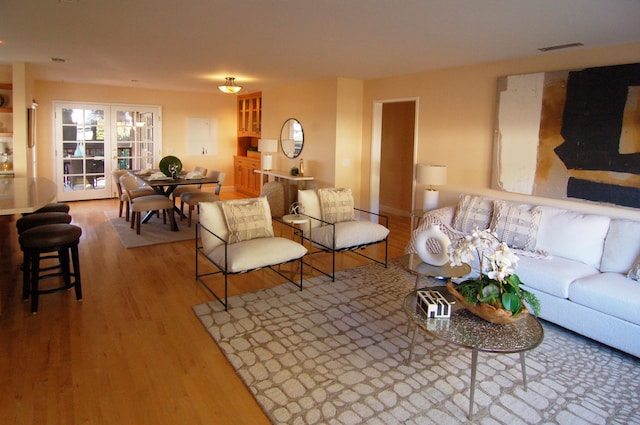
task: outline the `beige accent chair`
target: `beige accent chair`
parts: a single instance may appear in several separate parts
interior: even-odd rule
[[[129,208],[128,197],[129,196],[126,191],[123,191],[120,181],[120,177],[131,174],[128,170],[112,170],[112,177],[113,183],[117,190],[119,202],[119,217],[122,218],[123,208],[126,204],[126,213],[125,215],[126,221],[129,221],[130,212]],[[152,195],[156,193],[151,187],[147,186],[142,186],[138,185],[138,189],[131,192],[134,197]]]
[[[125,175],[120,177],[120,182],[124,191],[127,193],[129,209],[131,213],[131,228],[133,228],[135,221],[136,229],[136,234],[140,234],[141,221],[143,212],[163,210],[163,216],[164,222],[166,225],[166,213],[169,213],[171,228],[175,228],[175,220],[173,210],[173,202],[167,196],[156,194],[144,196],[135,196],[134,193],[138,188],[138,179],[130,175]]]
[[[308,225],[303,230],[304,238],[312,243],[312,250],[311,255],[321,252],[330,252],[332,256],[332,268],[331,273],[322,270],[305,263],[335,281],[335,271],[336,253],[350,251],[387,267],[388,263],[388,217],[383,215],[360,209],[354,207],[354,202],[351,190],[343,188],[326,188],[328,189],[305,190],[298,190],[298,201],[304,207],[304,215],[310,217],[311,230]],[[363,254],[365,247],[377,244],[384,244],[384,260],[377,259],[370,255]]]
[[[200,219],[196,226],[196,278],[227,310],[228,304],[227,292],[228,286],[228,276],[248,272],[264,268],[269,268],[302,290],[303,276],[303,257],[308,252],[304,246],[288,238],[276,237],[273,229],[271,213],[266,198],[254,198],[200,203]],[[287,276],[274,266],[292,262],[299,262],[300,277]],[[218,288],[223,285],[212,277],[221,273],[224,277],[224,295],[218,295],[212,288],[214,282]]]
[[[182,220],[184,214],[183,210],[186,203],[188,206],[188,227],[191,227],[192,217],[192,213],[197,206],[199,214],[199,208],[198,206],[200,202],[211,202],[219,200],[219,196],[221,189],[221,187],[226,177],[226,173],[219,171],[210,171],[207,176],[209,178],[218,180],[214,192],[210,192],[202,190],[195,190],[182,193],[180,197],[180,219]]]

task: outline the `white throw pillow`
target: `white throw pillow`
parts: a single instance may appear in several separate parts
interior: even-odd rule
[[[605,241],[603,254],[600,271],[605,272],[627,273],[629,271],[637,257],[640,256],[640,221],[627,220],[621,219],[615,219],[611,221]]]
[[[322,219],[328,222],[333,223],[355,220],[354,201],[351,189],[347,188],[339,188],[337,189],[331,188],[329,189],[318,189],[317,191],[322,213]]]
[[[488,228],[492,217],[493,203],[491,199],[470,195],[462,195],[459,202],[453,222],[453,228],[466,233],[470,233],[476,229],[483,230]]]
[[[521,249],[527,251],[534,251],[536,247],[537,236],[542,213],[539,209],[533,208],[529,205],[518,204],[497,200],[494,203],[494,210],[490,226],[491,229],[496,232],[500,241],[506,243],[510,248]]]
[[[611,221],[609,217],[604,216],[584,214],[567,210],[543,206],[545,207],[535,207],[542,211],[538,235],[537,248],[548,252],[553,255],[585,263],[599,269],[604,247],[604,241]]]
[[[225,201],[221,204],[225,219],[229,232],[228,243],[234,243],[259,238],[272,237],[274,236],[269,205],[265,197]]]

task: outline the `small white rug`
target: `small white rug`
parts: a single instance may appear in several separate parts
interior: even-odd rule
[[[187,220],[178,221],[178,232],[171,231],[168,219],[166,224],[163,223],[162,216],[158,217],[154,216],[146,223],[141,225],[141,234],[137,235],[135,229],[130,229],[130,222],[127,222],[124,217],[119,218],[117,209],[115,210],[105,210],[104,212],[118,236],[123,245],[127,248],[131,248],[159,244],[195,239],[195,225],[192,220],[192,228],[187,227]]]
[[[413,287],[415,278],[393,262],[387,270],[377,264],[340,272],[333,283],[323,276],[305,280],[303,292],[291,284],[231,297],[227,313],[216,300],[192,308],[274,424],[467,424],[470,382],[470,350],[425,337],[418,339],[411,365],[407,366],[405,360],[410,340],[406,333],[406,318],[401,306],[403,298]],[[526,355],[528,391],[523,390],[518,355],[479,353],[473,424],[640,424],[640,360],[544,322],[545,337],[541,345]]]

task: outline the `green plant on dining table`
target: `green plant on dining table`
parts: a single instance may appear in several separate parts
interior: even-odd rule
[[[520,287],[521,281],[515,271],[519,260],[506,243],[499,241],[496,234],[489,229],[478,230],[450,245],[449,250],[450,261],[453,266],[473,261],[475,254],[479,258],[480,277],[464,281],[455,288],[466,300],[470,304],[486,303],[498,309],[503,309],[511,312],[513,317],[517,317],[525,308],[525,303],[529,305],[536,316],[540,313],[540,303],[536,296]]]

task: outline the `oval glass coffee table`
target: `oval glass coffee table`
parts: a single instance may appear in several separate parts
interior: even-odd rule
[[[519,353],[522,372],[523,386],[526,392],[527,388],[525,361],[525,352],[537,347],[543,340],[544,332],[540,322],[530,313],[515,323],[501,325],[491,323],[474,315],[459,304],[453,304],[451,318],[428,318],[417,304],[417,289],[405,296],[403,306],[404,310],[414,328],[407,360],[408,365],[411,361],[418,329],[435,338],[472,350],[471,363],[471,378],[468,417],[472,419],[478,352],[483,352],[509,354],[507,353]],[[450,302],[455,301],[451,295],[444,286],[428,288],[438,292]]]
[[[421,276],[429,277],[438,281],[446,281],[453,278],[459,278],[468,275],[471,271],[471,267],[467,264],[463,264],[459,266],[452,266],[448,263],[441,266],[437,266],[425,263],[416,253],[404,254],[400,259],[401,265],[408,271],[416,275],[415,285],[414,289],[418,289],[419,281]],[[437,286],[443,283],[441,282],[437,282]]]

